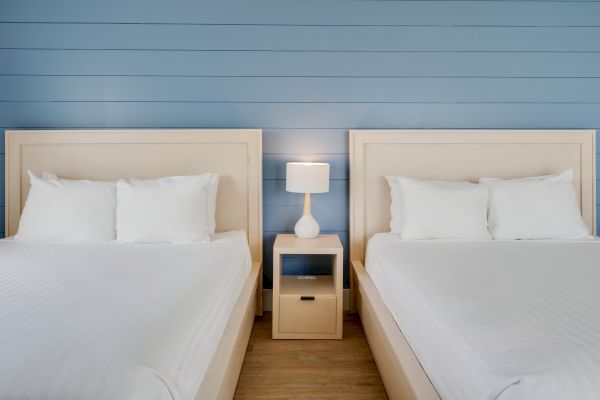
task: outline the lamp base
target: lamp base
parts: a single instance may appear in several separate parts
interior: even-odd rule
[[[310,214],[304,214],[298,221],[295,226],[294,230],[297,237],[307,239],[315,238],[319,235],[320,229],[319,225],[315,218]]]

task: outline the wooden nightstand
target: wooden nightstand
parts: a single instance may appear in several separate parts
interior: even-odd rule
[[[272,335],[273,339],[342,339],[343,287],[343,248],[338,236],[334,234],[323,234],[313,239],[301,239],[292,234],[278,234],[273,248],[273,320]],[[309,277],[301,276],[284,276],[281,272],[281,259],[283,255],[332,255],[332,275]]]

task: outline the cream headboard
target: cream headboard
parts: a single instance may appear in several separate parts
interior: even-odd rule
[[[28,169],[38,173],[49,171],[66,178],[77,179],[110,180],[127,177],[151,178],[165,176],[198,174],[204,172],[213,172],[221,174],[217,202],[217,231],[244,229],[248,236],[250,247],[254,261],[262,261],[262,130],[235,129],[177,130],[159,130],[58,130],[36,131],[6,131],[6,233],[11,236],[17,231],[20,217],[29,189]]]
[[[596,210],[595,193],[595,131],[590,130],[389,130],[352,130],[350,135],[350,228],[351,260],[364,261],[364,252],[367,241],[375,233],[389,231],[390,208],[390,194],[384,175],[401,175],[424,179],[477,181],[481,177],[513,178],[557,173],[572,168],[583,217],[591,230],[595,232],[595,214]]]

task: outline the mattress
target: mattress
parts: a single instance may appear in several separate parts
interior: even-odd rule
[[[448,400],[491,399],[598,399],[600,395],[600,241],[403,241],[391,234],[377,234],[368,243],[366,269],[382,298],[441,397]]]
[[[209,243],[184,244],[52,243],[24,242],[0,239],[0,399],[43,399],[47,400],[124,399],[162,400],[167,399],[192,399],[200,385],[218,345],[232,311],[251,269],[251,259],[244,232],[230,232],[218,235]]]

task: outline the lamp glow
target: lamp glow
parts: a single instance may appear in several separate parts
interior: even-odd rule
[[[286,164],[286,192],[305,193],[304,207],[304,211],[303,215],[298,221],[295,226],[295,234],[300,238],[314,238],[318,236],[320,228],[318,223],[311,213],[311,193],[323,193],[329,191],[329,164],[325,163],[305,162],[292,162]]]

